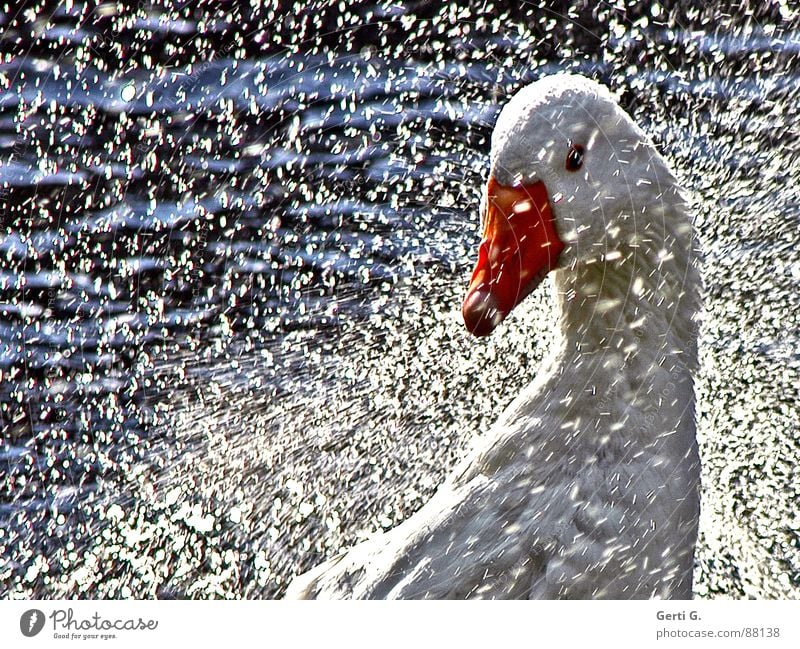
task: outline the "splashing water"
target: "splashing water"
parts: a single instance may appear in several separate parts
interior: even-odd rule
[[[753,3],[731,15],[714,5],[701,9],[665,2],[634,11],[609,2],[578,9],[570,3],[397,5],[386,2],[300,4],[279,15],[269,6],[227,9],[120,2],[95,11],[78,3],[0,15],[0,396],[0,583],[4,592],[27,597],[280,596],[291,576],[408,517],[426,501],[470,443],[533,376],[550,339],[554,315],[548,291],[536,291],[488,342],[475,343],[463,329],[459,309],[478,235],[477,213],[493,122],[506,97],[527,82],[557,70],[572,69],[604,81],[663,150],[692,194],[695,219],[704,251],[705,307],[698,386],[698,433],[704,465],[703,512],[695,582],[700,597],[796,597],[800,591],[800,524],[797,517],[798,411],[798,171],[797,158],[799,17],[784,3]]]

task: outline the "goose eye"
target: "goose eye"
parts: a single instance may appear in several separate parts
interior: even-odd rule
[[[582,167],[584,156],[584,152],[585,150],[583,146],[579,144],[571,144],[566,159],[566,169],[569,171],[574,172],[578,170]]]

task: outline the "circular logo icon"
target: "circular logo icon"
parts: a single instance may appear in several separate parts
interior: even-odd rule
[[[40,633],[44,626],[45,622],[45,616],[43,612],[37,609],[31,609],[24,612],[20,618],[20,629],[23,635],[27,637],[32,637]]]

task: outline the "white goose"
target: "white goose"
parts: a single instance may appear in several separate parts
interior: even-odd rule
[[[478,336],[489,334],[552,269],[561,312],[561,339],[535,380],[509,407],[431,500],[406,522],[299,577],[290,584],[287,598],[691,598],[693,557],[697,529],[699,468],[694,419],[693,372],[696,366],[696,321],[700,290],[692,228],[683,197],[668,166],[647,137],[601,85],[579,76],[561,74],[541,79],[518,92],[501,112],[492,138],[491,169],[481,208],[485,229],[477,263],[462,309],[467,328]]]

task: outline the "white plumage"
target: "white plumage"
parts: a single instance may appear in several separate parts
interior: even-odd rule
[[[431,500],[406,522],[293,580],[286,597],[328,598],[690,598],[697,526],[699,463],[695,437],[693,375],[696,365],[696,321],[700,291],[692,227],[680,189],[663,158],[605,88],[581,76],[553,75],[529,85],[514,96],[501,113],[492,138],[491,179],[484,194],[484,245],[464,306],[466,325],[478,335],[486,335],[552,270],[561,314],[559,341],[533,381],[506,410]],[[557,235],[542,234],[541,224],[551,218]],[[526,251],[532,237],[538,249]],[[550,204],[530,208],[538,200]]]

